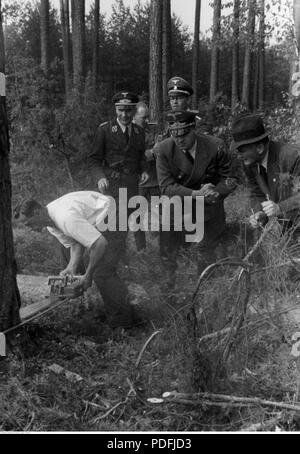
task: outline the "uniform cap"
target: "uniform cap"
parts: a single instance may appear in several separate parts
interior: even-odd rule
[[[193,89],[191,85],[184,79],[180,77],[174,76],[168,81],[167,86],[168,94],[174,94],[181,93],[190,96],[193,94]]]
[[[121,91],[123,92],[119,92],[114,95],[112,100],[115,105],[118,106],[135,106],[139,101],[139,100],[138,96],[134,93],[127,91]]]
[[[169,131],[170,131],[172,135],[183,135],[186,133],[186,129],[188,128],[195,127],[195,120],[197,113],[193,111],[181,111],[177,112],[169,112],[166,117],[166,119],[169,125]]]

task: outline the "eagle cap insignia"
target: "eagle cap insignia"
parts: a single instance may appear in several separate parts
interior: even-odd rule
[[[176,78],[174,81],[173,79],[174,86],[174,90],[177,90],[178,89],[177,85],[179,82],[178,78],[177,80]]]
[[[122,96],[126,98],[127,96],[128,98],[128,92],[122,92]]]

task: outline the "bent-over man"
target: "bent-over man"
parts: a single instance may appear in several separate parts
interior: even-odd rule
[[[110,198],[97,192],[89,191],[80,191],[67,194],[51,202],[44,207],[34,200],[24,201],[15,217],[29,227],[35,230],[40,230],[44,227],[48,228],[49,232],[55,236],[65,248],[70,249],[70,259],[66,267],[60,274],[74,276],[78,271],[78,266],[82,259],[85,249],[89,254],[89,262],[84,275],[79,279],[78,286],[85,290],[91,285],[93,279],[100,292],[104,303],[104,307],[108,322],[112,328],[119,327],[129,328],[134,325],[136,320],[134,312],[129,300],[127,287],[117,273],[116,264],[119,253],[120,240],[114,231],[106,231],[106,220],[111,206]]]

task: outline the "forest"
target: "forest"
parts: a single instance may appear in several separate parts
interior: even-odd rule
[[[122,0],[112,0],[111,14],[103,12],[100,0],[89,2],[84,0],[36,1],[0,0],[0,353],[3,333],[21,322],[19,309],[48,298],[47,277],[61,272],[57,242],[48,232],[34,232],[14,220],[14,212],[25,199],[34,198],[44,205],[68,192],[93,190],[88,169],[88,158],[98,126],[114,116],[113,95],[120,90],[132,91],[149,106],[150,119],[162,133],[165,128],[165,114],[170,109],[167,82],[173,76],[183,77],[194,88],[189,107],[198,114],[197,132],[221,138],[230,150],[232,120],[240,113],[256,113],[262,116],[275,142],[299,144],[300,96],[300,3],[296,0],[189,0],[189,7],[194,9],[193,33],[173,9],[172,0],[138,0],[130,4]],[[249,192],[243,171],[239,166],[239,187],[224,201],[230,238],[227,262],[221,259],[209,275],[198,276],[195,261],[195,244],[181,252],[178,276],[173,293],[163,291],[165,280],[159,261],[158,235],[147,231],[147,249],[141,252],[136,251],[133,233],[128,233],[127,255],[120,263],[120,273],[149,323],[149,327],[134,334],[112,332],[102,319],[100,296],[94,286],[79,298],[29,323],[7,336],[7,354],[0,357],[0,431],[38,432],[43,431],[145,431],[238,432],[261,431],[294,432],[300,430],[299,371],[299,282],[290,278],[290,268],[299,273],[300,248],[272,221],[263,229],[254,231],[247,222],[251,213]],[[212,25],[201,22],[204,8],[211,8],[213,15]]]

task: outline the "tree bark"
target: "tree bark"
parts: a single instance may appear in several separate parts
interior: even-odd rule
[[[298,49],[299,52],[300,46],[300,4],[298,0],[293,0],[294,19],[295,25],[295,32]]]
[[[96,91],[98,86],[99,78],[99,68],[100,64],[99,51],[99,38],[100,16],[100,0],[95,0],[94,7],[94,20],[93,43],[93,53],[92,70],[93,86],[95,93]]]
[[[248,0],[248,13],[247,32],[247,36],[245,50],[244,71],[243,76],[242,99],[242,103],[248,110],[250,106],[250,93],[251,73],[251,69],[253,49],[254,42],[255,22],[255,16],[256,0]]]
[[[221,0],[214,0],[213,28],[212,43],[211,62],[210,85],[210,90],[209,101],[211,105],[214,103],[218,88],[218,83],[219,61],[219,44],[221,28],[220,26],[221,14]]]
[[[72,33],[73,55],[73,83],[74,87],[79,93],[83,92],[85,76],[84,67],[85,43],[85,0],[71,0],[72,16]]]
[[[258,104],[258,100],[259,80],[259,75],[260,67],[259,69],[260,61],[260,56],[259,49],[256,56],[255,67],[254,81],[253,90],[253,103],[252,107],[254,112],[257,110]]]
[[[50,40],[49,33],[50,28],[49,23],[49,11],[50,7],[49,4],[49,0],[41,0],[40,7],[40,17],[41,39],[41,67],[45,74],[47,75],[49,71],[50,62],[49,49]]]
[[[240,0],[234,0],[233,24],[233,37],[232,60],[232,86],[231,107],[233,111],[235,107],[239,100],[239,36],[240,4]]]
[[[171,28],[171,0],[164,0],[162,3],[162,81],[163,97],[164,107],[167,107],[169,102],[168,98],[167,83],[171,76],[172,47],[171,38],[172,33]]]
[[[296,71],[292,74],[291,87],[291,92],[293,97],[295,114],[296,119],[299,125],[300,123],[300,80],[299,76],[300,68],[300,52],[299,54],[300,48],[300,4],[298,0],[293,0],[293,8],[295,28],[296,45],[295,50],[295,62],[293,66],[294,71]],[[300,140],[300,133],[298,132],[296,139],[297,141]]]
[[[70,31],[69,8],[69,0],[60,0],[60,7],[61,25],[61,29],[63,44],[64,73],[66,99],[69,95],[71,90],[71,80],[70,76],[71,70],[70,47]]]
[[[195,11],[194,37],[193,50],[192,74],[192,85],[194,91],[192,101],[192,105],[193,109],[198,109],[198,88],[199,66],[199,40],[200,28],[201,6],[201,0],[196,0]]]
[[[260,0],[260,15],[259,38],[259,73],[258,96],[258,106],[261,111],[264,107],[264,100],[265,78],[265,0]]]
[[[150,54],[149,77],[149,91],[150,97],[149,101],[150,119],[158,122],[160,128],[162,128],[162,75],[162,2],[159,0],[151,0],[150,27]]]
[[[0,283],[0,332],[20,322],[19,314],[20,298],[16,277],[17,273],[17,269],[15,260],[13,239],[12,224],[11,193],[11,180],[9,164],[9,136],[5,92],[5,61],[4,38],[2,22],[2,15],[1,0],[0,1],[0,189]]]

